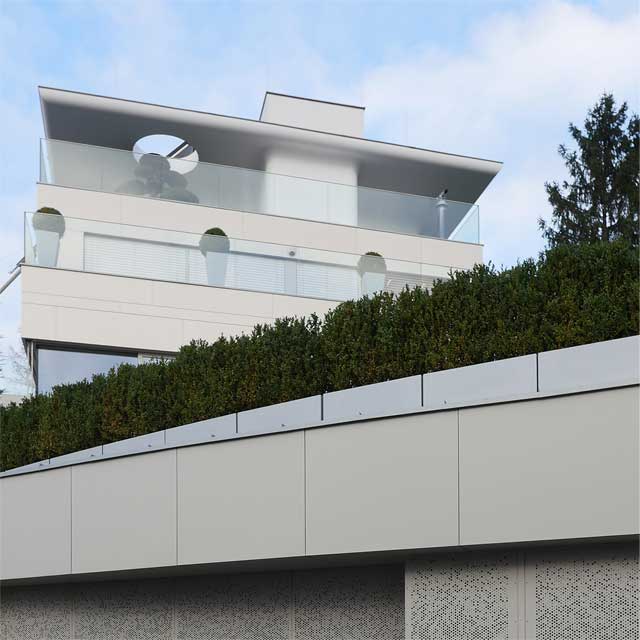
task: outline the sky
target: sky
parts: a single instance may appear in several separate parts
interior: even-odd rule
[[[612,92],[618,101],[627,101],[636,113],[640,102],[636,57],[640,18],[636,0],[580,1],[460,0],[299,2],[183,0],[63,1],[0,0],[0,283],[23,254],[23,212],[34,208],[39,166],[39,140],[43,135],[37,85],[49,86],[257,119],[265,90],[366,106],[365,137],[501,161],[505,166],[479,200],[485,259],[503,267],[536,255],[543,247],[536,219],[550,215],[543,183],[566,177],[557,147],[568,140],[568,122],[583,123],[587,111],[603,92]],[[0,296],[0,354],[19,344],[19,280]],[[0,375],[0,385],[11,392],[13,383]]]

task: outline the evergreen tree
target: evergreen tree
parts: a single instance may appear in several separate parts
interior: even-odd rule
[[[543,235],[551,247],[566,243],[609,241],[624,239],[637,246],[639,237],[639,119],[637,114],[632,114],[628,119],[628,107],[626,102],[617,108],[613,95],[605,93],[588,113],[583,131],[571,123],[568,129],[577,146],[576,150],[569,149],[564,145],[559,145],[559,153],[565,162],[570,176],[570,181],[545,183],[549,201],[553,207],[552,220],[547,224],[541,217],[538,222]]]

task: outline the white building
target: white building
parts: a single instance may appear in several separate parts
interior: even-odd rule
[[[149,356],[171,354],[193,339],[234,335],[281,316],[323,314],[338,302],[380,289],[398,291],[406,285],[426,284],[482,261],[477,199],[501,167],[501,163],[363,139],[364,108],[266,93],[259,121],[209,114],[41,87],[40,93],[46,138],[41,142],[41,171],[36,208],[52,207],[64,215],[64,233],[51,215],[25,214],[25,263],[22,269],[22,334],[32,360],[39,393],[109,368],[120,362],[134,362]],[[206,257],[198,247],[204,230],[220,227],[230,240]],[[382,255],[385,274],[362,275],[360,257],[369,251]],[[143,153],[164,145],[168,158]],[[364,259],[372,264],[376,273],[380,261]]]

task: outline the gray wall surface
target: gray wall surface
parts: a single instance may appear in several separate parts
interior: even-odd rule
[[[405,587],[406,609],[406,639],[412,640],[638,640],[638,544],[611,543],[591,546],[553,547],[531,551],[478,551],[417,557],[407,562]]]
[[[2,590],[2,615],[0,634],[2,640],[171,640],[359,640],[401,640],[404,635],[404,578],[402,564],[376,567],[343,568],[272,573],[189,577],[172,579],[113,581],[6,588]]]
[[[460,410],[460,543],[464,545],[633,534],[638,532],[639,508],[639,472],[638,467],[639,431],[638,388],[629,387],[602,392]]]
[[[366,552],[638,534],[639,491],[638,468],[638,387],[627,388],[409,415],[223,441],[93,462],[1,479],[2,538],[1,577],[7,579],[205,563]]]

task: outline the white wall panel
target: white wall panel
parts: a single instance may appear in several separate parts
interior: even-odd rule
[[[304,555],[304,432],[294,432],[263,437],[223,442],[178,450],[178,562],[183,564]]]
[[[638,533],[639,478],[638,473],[638,436],[639,424],[637,387],[555,398],[460,410],[460,513],[461,541],[462,545],[618,535]]]
[[[457,492],[457,416],[455,411],[376,420],[372,422],[308,430],[306,436],[307,550],[307,554],[324,554],[454,545],[458,543]]]
[[[66,574],[71,572],[71,549],[70,540],[71,518],[71,470],[67,468],[43,471],[20,476],[3,478],[0,482],[0,518],[1,522],[0,563],[0,574],[3,579]]]
[[[73,573],[79,573],[174,565],[176,561],[176,450],[170,450],[85,464],[73,467],[73,521],[72,525]]]

